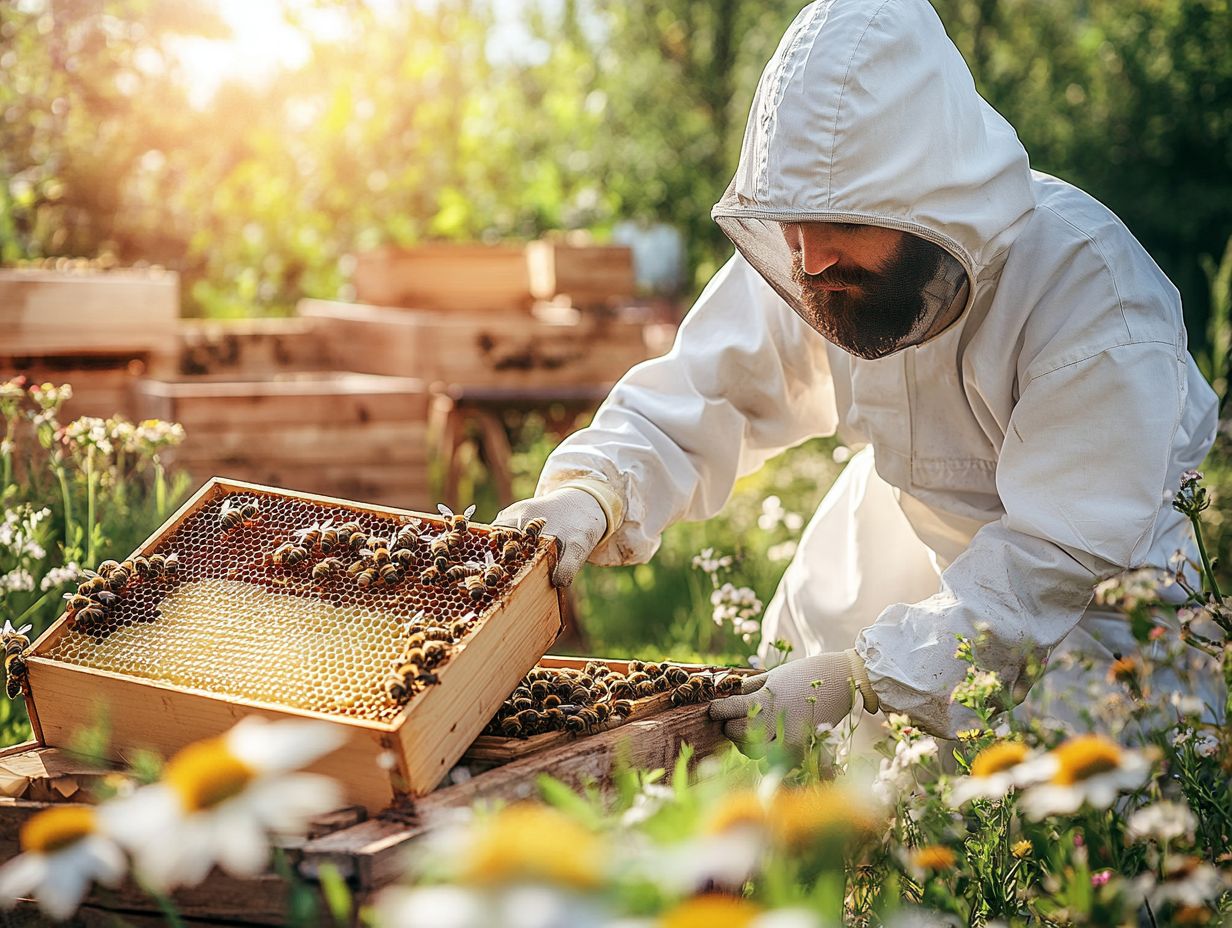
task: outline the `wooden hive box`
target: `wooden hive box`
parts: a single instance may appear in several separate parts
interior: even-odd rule
[[[357,301],[385,306],[446,311],[505,313],[511,310],[528,311],[532,303],[523,246],[444,243],[429,243],[410,248],[387,246],[357,255],[353,281]]]
[[[72,272],[9,268],[0,270],[0,331],[4,332],[2,352],[7,357],[90,354],[151,354],[169,358],[175,349],[175,328],[180,312],[178,275],[171,271],[130,269]]]
[[[185,426],[186,440],[177,451],[176,462],[198,481],[223,472],[257,483],[295,487],[305,491],[400,506],[430,505],[427,428],[429,395],[422,381],[401,377],[335,372],[303,372],[242,379],[188,378],[178,381],[144,380],[138,387],[140,414],[180,422]]]
[[[328,348],[312,321],[294,318],[271,318],[265,319],[215,320],[182,320],[177,328],[179,374],[185,376],[226,376],[240,378],[292,372],[325,370],[331,366]]]
[[[167,755],[198,739],[220,734],[245,715],[323,720],[347,733],[346,744],[310,768],[340,780],[350,801],[376,812],[403,795],[420,796],[435,788],[523,676],[546,651],[561,629],[560,600],[550,581],[556,542],[544,535],[509,563],[510,576],[476,600],[451,583],[423,587],[414,567],[401,582],[362,587],[349,571],[327,580],[316,579],[313,566],[327,556],[314,548],[302,564],[273,563],[268,555],[300,528],[332,518],[335,527],[349,520],[390,537],[408,523],[431,539],[447,531],[442,518],[215,478],[207,484],[133,554],[178,554],[181,563],[174,575],[130,580],[103,616],[62,615],[32,646],[28,660],[27,704],[38,741],[46,746],[68,746],[79,728],[105,713],[113,757],[144,747]],[[426,620],[463,623],[443,662],[433,665],[435,685],[421,684],[403,703],[390,698],[385,684],[403,649],[406,621]],[[486,527],[473,525],[464,532],[458,558],[476,556],[492,544]],[[220,514],[247,501],[258,505],[257,516],[227,528]],[[344,561],[363,558],[345,547]]]
[[[549,240],[529,242],[525,249],[531,294],[537,299],[550,300],[565,297],[576,307],[602,306],[631,298],[636,290],[632,248],[622,245],[577,245]]]
[[[584,316],[568,321],[548,322],[534,316],[509,313],[500,317],[481,314],[409,312],[357,304],[309,300],[300,301],[300,315],[317,320],[341,362],[351,369],[387,374],[404,373],[426,380],[469,386],[530,387],[540,388],[614,383],[631,367],[657,353],[647,342],[647,328],[640,323]]]

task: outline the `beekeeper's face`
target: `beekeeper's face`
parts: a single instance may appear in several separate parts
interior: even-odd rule
[[[924,289],[934,280],[947,253],[939,247],[912,234],[878,226],[831,222],[782,223],[783,234],[791,251],[793,281],[799,288],[798,304],[806,321],[834,344],[859,357],[876,358],[897,349],[930,311]]]

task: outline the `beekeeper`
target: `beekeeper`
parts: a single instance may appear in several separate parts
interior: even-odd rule
[[[760,78],[736,175],[712,213],[737,250],[693,305],[669,354],[634,367],[614,388],[589,427],[569,437],[550,455],[533,498],[508,507],[498,522],[540,517],[564,545],[555,582],[568,585],[584,561],[613,566],[649,560],[666,525],[716,515],[738,477],[806,438],[836,434],[857,452],[812,519],[765,617],[765,640],[788,639],[795,658],[745,684],[745,694],[712,704],[733,739],[745,736],[752,705],[785,720],[784,736],[797,744],[816,724],[838,724],[854,707],[904,713],[932,734],[951,737],[974,720],[950,695],[967,668],[955,655],[957,634],[987,637],[977,656],[1018,700],[1029,690],[1028,660],[1067,650],[1106,664],[1133,642],[1121,617],[1088,609],[1096,582],[1131,567],[1161,565],[1192,542],[1170,499],[1183,471],[1202,462],[1216,429],[1216,401],[1188,354],[1178,292],[1117,217],[1082,190],[1032,169],[1013,128],[978,95],[967,67],[927,0],[831,0],[802,9]]]

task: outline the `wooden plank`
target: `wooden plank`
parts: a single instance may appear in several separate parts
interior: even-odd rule
[[[94,273],[69,273],[28,269],[0,269],[0,330],[5,332],[4,352],[9,355],[82,354],[131,351],[170,354],[174,349],[175,325],[179,315],[179,276],[169,271],[114,271]]]
[[[329,863],[369,893],[400,878],[405,869],[405,858],[411,842],[427,833],[448,810],[466,807],[478,801],[511,802],[538,797],[538,777],[547,774],[576,787],[588,782],[610,786],[610,774],[618,762],[646,769],[662,768],[671,771],[683,745],[693,747],[695,761],[727,745],[719,723],[710,721],[706,704],[676,708],[657,716],[547,750],[480,774],[465,783],[446,787],[414,801],[414,818],[385,814],[307,844],[302,851],[299,871],[310,879],[324,863]]]
[[[640,324],[585,316],[573,321],[548,322],[529,315],[507,314],[502,317],[457,313],[405,312],[380,307],[301,300],[300,314],[318,320],[342,363],[351,369],[386,374],[411,374],[426,381],[471,386],[488,385],[515,388],[541,388],[615,383],[629,368],[656,353],[646,341],[647,328]]]
[[[267,319],[209,320],[181,320],[177,328],[178,350],[178,373],[187,376],[216,375],[240,376],[267,375],[274,372],[309,371],[324,370],[332,366],[328,347],[311,320],[295,318],[272,318]]]
[[[549,239],[527,243],[526,254],[531,294],[536,298],[548,300],[565,296],[577,307],[601,305],[628,299],[634,295],[636,288],[632,248],[621,245],[570,244]]]
[[[344,465],[350,461],[361,463],[378,462],[386,464],[424,464],[428,459],[426,428],[425,424],[401,423],[379,423],[367,425],[337,426],[330,425],[251,428],[193,430],[191,425],[185,424],[187,436],[181,448],[185,457],[198,460],[207,454],[216,460],[242,460],[255,456],[283,462]]]
[[[357,255],[353,280],[358,301],[385,306],[450,311],[473,311],[503,313],[513,310],[528,310],[531,302],[524,252],[521,246],[442,243],[431,243],[410,248],[384,247]]]
[[[199,378],[170,382],[146,379],[139,387],[139,397],[151,414],[185,423],[186,428],[236,428],[269,426],[413,423],[426,421],[430,396],[425,383],[408,377],[348,372],[277,374],[269,377],[234,380]]]

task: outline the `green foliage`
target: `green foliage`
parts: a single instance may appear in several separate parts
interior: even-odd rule
[[[121,260],[169,263],[182,273],[190,314],[287,313],[300,296],[348,297],[349,253],[384,243],[408,244],[427,238],[533,237],[550,228],[589,228],[602,237],[618,219],[637,218],[672,222],[684,231],[693,293],[731,252],[708,212],[733,173],[747,110],[759,73],[800,4],[783,0],[569,0],[560,6],[532,2],[501,13],[470,0],[372,6],[360,0],[285,0],[280,7],[293,26],[315,10],[339,10],[344,26],[325,36],[302,27],[312,49],[308,62],[260,87],[232,81],[198,109],[172,46],[179,35],[219,36],[227,30],[207,4],[189,0],[116,0],[50,6],[34,1],[0,8],[0,177],[0,260],[108,253]],[[940,16],[969,62],[982,92],[1017,128],[1036,165],[1086,187],[1120,214],[1182,289],[1199,347],[1208,296],[1198,259],[1232,235],[1232,109],[1232,57],[1226,54],[1232,14],[1224,0],[1009,0],[937,0]]]

